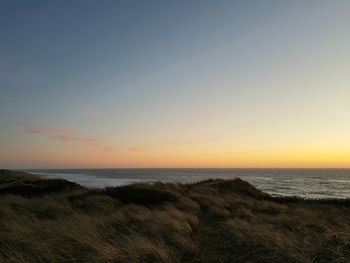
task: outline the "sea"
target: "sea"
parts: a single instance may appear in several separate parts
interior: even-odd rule
[[[235,169],[205,169],[200,169],[56,169],[34,170],[25,170],[32,173],[50,178],[63,178],[80,184],[87,187],[98,188],[126,185],[134,183],[145,182],[149,183],[161,181],[161,182],[182,183],[184,184],[197,182],[209,179],[227,179],[240,178],[250,183],[257,188],[274,196],[295,196],[305,198],[323,199],[326,198],[350,198],[350,169]]]

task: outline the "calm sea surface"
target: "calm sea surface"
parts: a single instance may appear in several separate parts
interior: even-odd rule
[[[53,170],[28,170],[28,172],[46,176],[50,178],[63,178],[80,184],[89,187],[99,187],[123,185],[138,182],[152,182],[159,181],[166,182],[189,183],[196,182],[212,178],[230,179],[238,177],[247,181],[261,190],[275,196],[297,196],[309,198],[350,198],[350,169],[68,169],[60,170],[57,169]]]

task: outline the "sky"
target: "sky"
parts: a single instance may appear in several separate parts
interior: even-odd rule
[[[0,0],[0,168],[82,168],[123,167],[127,168],[150,167],[350,167],[350,0],[273,1],[228,1],[220,0],[136,1],[78,0],[74,1]]]

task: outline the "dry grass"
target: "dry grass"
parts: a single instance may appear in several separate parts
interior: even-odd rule
[[[334,201],[304,200],[292,198],[272,198],[239,179],[227,181],[219,180],[211,180],[190,185],[158,184],[140,184],[123,187],[100,190],[89,190],[63,180],[55,181],[32,177],[28,178],[25,174],[0,171],[0,262],[113,262],[117,263],[158,262],[168,263],[173,262],[293,262],[309,263],[350,262],[350,201]]]

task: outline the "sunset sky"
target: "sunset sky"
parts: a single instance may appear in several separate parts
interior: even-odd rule
[[[209,0],[149,1],[70,1],[0,0],[0,168],[151,167],[350,167],[350,0],[291,1],[213,1]]]

